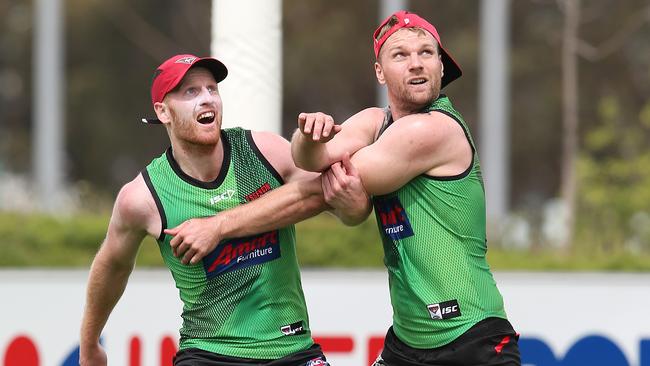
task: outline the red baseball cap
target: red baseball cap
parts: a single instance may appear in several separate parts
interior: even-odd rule
[[[196,66],[204,67],[212,73],[217,83],[225,79],[228,73],[226,66],[216,58],[206,57],[201,58],[190,54],[180,54],[171,57],[161,64],[154,72],[151,89],[151,94],[152,104],[162,101],[166,95],[176,87],[181,81],[189,69]],[[156,118],[142,118],[142,122],[152,124],[160,124],[161,122]]]
[[[435,27],[427,21],[416,14],[403,10],[401,10],[387,17],[375,31],[373,34],[374,48],[374,52],[377,59],[382,46],[388,38],[398,30],[404,28],[421,28],[429,32],[438,42],[441,55],[441,60],[444,66],[444,74],[441,81],[441,87],[445,86],[462,75],[462,71],[460,67],[447,51],[443,47],[438,33]],[[389,29],[378,39],[378,37],[383,27],[389,22],[392,17],[396,17],[398,22]]]

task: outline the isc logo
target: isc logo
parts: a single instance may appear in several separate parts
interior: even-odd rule
[[[436,320],[447,319],[457,317],[461,315],[460,308],[457,300],[451,300],[443,302],[440,303],[427,305],[427,309],[432,320]]]
[[[232,198],[234,196],[235,192],[234,190],[229,190],[211,198],[210,199],[210,204],[214,205],[215,204],[223,200]]]
[[[453,312],[457,312],[458,310],[458,306],[456,305],[452,306],[449,306],[441,309],[441,312],[443,315],[452,313]]]

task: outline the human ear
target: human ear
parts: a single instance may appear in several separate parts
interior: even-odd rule
[[[376,76],[376,77],[379,83],[383,85],[386,83],[384,75],[382,66],[377,62],[376,61],[374,65]]]
[[[171,121],[171,117],[169,111],[169,107],[163,102],[157,102],[155,103],[154,104],[154,110],[158,118],[163,124],[168,123]]]

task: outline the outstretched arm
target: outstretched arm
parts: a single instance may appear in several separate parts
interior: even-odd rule
[[[342,160],[344,153],[354,154],[358,150],[373,143],[384,117],[384,111],[379,108],[368,108],[354,115],[340,125],[336,125],[331,117],[322,113],[301,113],[298,118],[298,128],[293,135],[291,143],[291,153],[296,166],[307,171],[321,172],[326,170],[333,164]]]
[[[267,193],[253,201],[222,212],[215,216],[188,220],[176,227],[164,232],[175,237],[169,242],[175,255],[181,258],[182,263],[196,263],[213,250],[221,240],[252,235],[287,226],[313,216],[327,209],[333,209],[325,201],[323,194],[323,185],[321,175],[301,170],[296,167],[290,157],[290,148],[288,142],[281,137],[270,133],[253,133],[254,140],[260,151],[287,183],[282,186]],[[338,185],[328,190],[330,197],[345,196],[347,200],[332,201],[335,213],[347,224],[357,224],[367,217],[371,207],[358,175],[340,171],[337,176],[332,176],[330,180],[346,179]]]
[[[142,187],[138,187],[138,183],[144,184],[140,175],[136,180],[124,186],[118,195],[109,224],[106,237],[93,261],[90,271],[87,287],[86,300],[80,332],[80,365],[84,366],[107,365],[106,355],[99,342],[100,335],[114,307],[123,293],[134,264],[138,249],[142,240],[147,232],[145,228],[150,212],[147,197],[143,195]],[[149,200],[153,201],[149,194]]]
[[[321,210],[327,209],[338,217],[347,225],[355,225],[365,220],[372,208],[357,171],[347,159],[348,165],[344,166],[339,162],[327,167],[327,171],[321,174],[321,189],[316,194],[320,196],[325,195],[325,200],[328,205],[324,206]],[[261,151],[267,158],[272,166],[276,167],[287,182],[300,181],[316,177],[317,174],[298,168],[291,159],[290,146],[284,138],[270,133],[257,133],[253,135]],[[327,117],[333,122],[330,116],[319,113],[319,115]],[[350,154],[341,154],[341,160],[345,156]],[[315,134],[318,128],[312,130]]]
[[[290,225],[315,215],[327,208],[322,193],[320,176],[315,176],[309,179],[293,181],[269,192],[253,201],[219,213],[215,216],[200,218],[190,219],[173,228],[164,230],[165,234],[174,236],[170,243],[175,256],[182,256],[181,262],[185,264],[195,264],[214,249],[221,240],[238,237],[243,237],[276,229]]]

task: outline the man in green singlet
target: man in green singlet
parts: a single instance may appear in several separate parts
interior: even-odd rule
[[[124,291],[142,240],[147,234],[156,238],[165,263],[170,270],[183,304],[179,351],[174,360],[176,366],[231,366],[235,365],[304,366],[328,365],[320,348],[312,339],[296,256],[294,223],[330,208],[346,223],[354,224],[364,220],[372,208],[360,180],[349,160],[322,175],[301,170],[294,165],[288,141],[272,133],[250,131],[239,128],[221,130],[222,104],[217,85],[227,76],[227,68],[215,58],[201,58],[191,55],[176,55],[159,66],[154,74],[151,91],[152,103],[157,117],[144,122],[165,125],[172,146],[147,166],[134,180],[124,185],[117,196],[105,239],[92,264],[88,281],[86,303],[81,327],[80,364],[84,366],[100,366],[108,364],[106,354],[98,340],[111,312]],[[220,226],[221,231],[229,240],[214,241],[200,247],[187,247],[172,241],[168,229],[181,225],[184,237],[189,241],[201,233],[192,232],[192,218],[208,217],[228,209],[227,219],[233,222],[243,222],[236,207],[253,207],[245,215],[250,224],[244,227]]]
[[[416,14],[400,11],[387,18],[374,33],[375,71],[378,82],[387,86],[389,101],[388,108],[369,108],[359,112],[340,125],[336,125],[330,116],[320,113],[304,113],[299,116],[298,128],[291,142],[292,155],[297,167],[316,172],[326,171],[355,172],[372,198],[385,253],[393,312],[393,324],[387,332],[382,353],[374,365],[419,366],[520,365],[518,335],[507,319],[502,298],[487,263],[485,197],[477,150],[468,127],[441,89],[461,75],[461,69],[443,47],[435,27]],[[245,212],[254,213],[253,206],[244,205],[205,219],[194,219],[166,232],[174,237],[170,244],[178,251],[203,252],[219,239],[228,237],[233,228],[251,226]],[[326,195],[326,202],[337,202],[336,197]]]
[[[404,366],[442,365],[520,365],[517,334],[507,319],[502,298],[486,260],[486,225],[484,189],[476,147],[466,123],[440,89],[462,75],[460,68],[443,47],[435,27],[414,13],[399,11],[387,18],[373,34],[376,79],[387,87],[389,102],[388,108],[368,108],[351,117],[340,126],[335,125],[332,118],[321,113],[300,114],[299,127],[292,139],[292,153],[297,166],[310,171],[323,171],[349,153],[367,192],[371,194],[384,249],[393,311],[393,323],[386,336],[384,348],[375,365]]]

